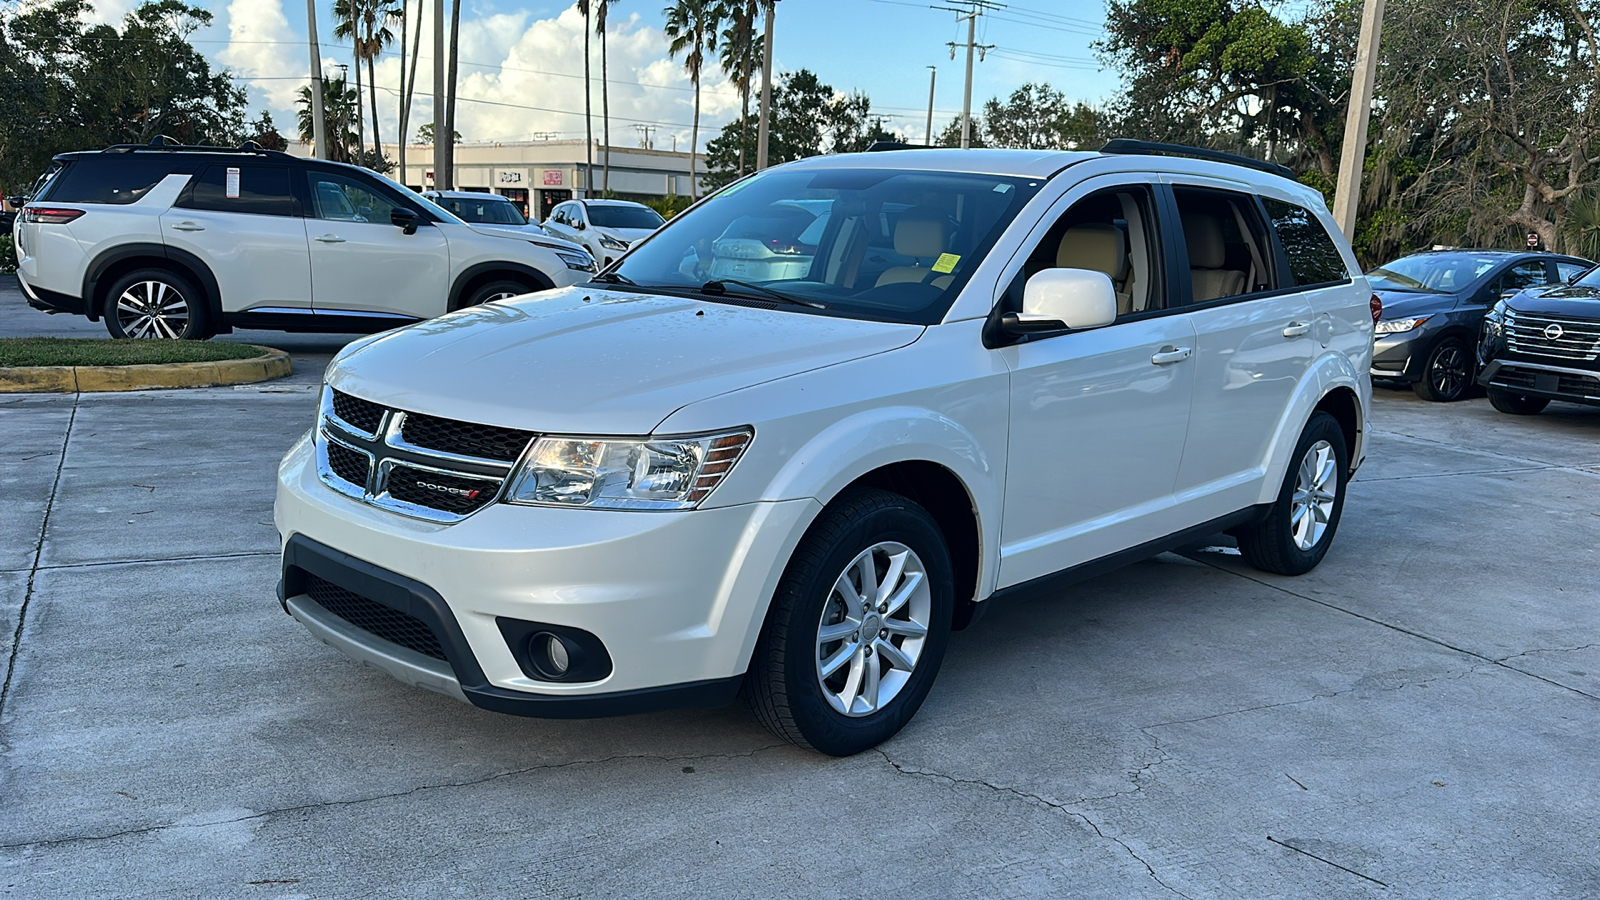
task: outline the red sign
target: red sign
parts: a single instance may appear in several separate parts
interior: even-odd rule
[[[1540,240],[1540,235],[1536,232],[1528,232],[1526,235],[1526,242],[1528,247],[1535,248],[1539,246]]]
[[[563,172],[560,170],[542,170],[542,184],[547,187],[554,186],[558,187],[563,185]]]

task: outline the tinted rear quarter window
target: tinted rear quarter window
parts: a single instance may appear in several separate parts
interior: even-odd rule
[[[195,209],[283,216],[297,216],[299,208],[291,190],[289,171],[286,167],[250,165],[231,166],[219,164],[207,167],[194,182],[190,197],[181,205]]]
[[[168,156],[125,154],[108,154],[75,160],[50,183],[47,200],[58,202],[115,204],[122,205],[134,203],[170,173],[187,170],[173,165],[180,161]]]
[[[1316,216],[1308,210],[1298,205],[1270,198],[1263,198],[1263,202],[1281,242],[1296,284],[1302,286],[1342,282],[1349,279],[1349,274],[1334,242]]]

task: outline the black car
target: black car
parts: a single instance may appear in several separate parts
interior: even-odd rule
[[[1483,372],[1478,381],[1487,388],[1490,401],[1498,411],[1528,416],[1542,411],[1552,399],[1600,406],[1600,266],[1583,274],[1571,284],[1524,291],[1497,303],[1485,318],[1477,356]]]
[[[1497,301],[1531,287],[1563,283],[1589,269],[1594,264],[1576,257],[1534,252],[1456,249],[1427,251],[1407,256],[1371,270],[1366,277],[1384,306],[1376,330],[1371,374],[1376,384],[1410,385],[1420,398],[1432,401],[1460,400],[1472,386],[1476,373],[1474,350],[1483,316]]]

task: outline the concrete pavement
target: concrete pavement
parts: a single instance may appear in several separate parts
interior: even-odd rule
[[[8,659],[0,718],[0,895],[21,897],[238,896],[820,897],[889,894],[910,897],[1593,897],[1600,894],[1597,837],[1600,712],[1600,411],[1557,404],[1539,418],[1500,416],[1481,399],[1444,407],[1381,391],[1369,459],[1352,489],[1335,547],[1319,570],[1296,579],[1260,575],[1222,548],[1162,556],[1037,601],[1004,606],[953,639],[943,673],[916,721],[879,751],[834,761],[779,744],[738,707],[594,721],[540,721],[498,716],[402,685],[319,644],[278,609],[271,503],[275,460],[311,422],[315,398],[307,386],[0,399],[0,658]]]

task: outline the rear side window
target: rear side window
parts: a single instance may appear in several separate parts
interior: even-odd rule
[[[1590,266],[1583,264],[1565,261],[1557,261],[1556,264],[1559,280],[1563,282],[1571,282],[1584,272],[1588,271]]]
[[[55,202],[113,204],[121,205],[135,203],[164,178],[175,170],[174,163],[178,161],[169,156],[126,154],[111,155],[77,159],[49,183],[48,200]]]
[[[1286,255],[1291,272],[1297,285],[1304,286],[1343,282],[1349,280],[1349,274],[1335,244],[1317,217],[1308,210],[1295,204],[1269,198],[1262,198]]]
[[[286,167],[250,165],[231,166],[220,164],[207,167],[193,183],[190,196],[183,206],[196,209],[268,215],[293,216],[299,213],[298,204],[291,190],[289,171]]]

